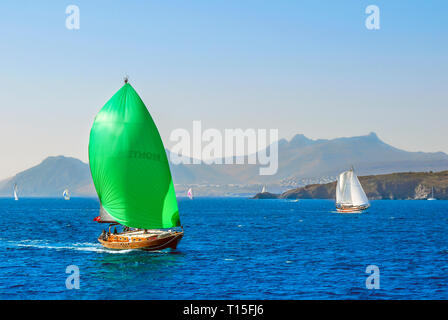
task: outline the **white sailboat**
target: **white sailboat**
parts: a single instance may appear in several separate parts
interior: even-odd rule
[[[18,191],[17,184],[14,184],[14,198],[16,201],[19,200],[18,195]]]
[[[70,200],[70,194],[68,189],[65,189],[63,192],[63,196],[65,200]]]
[[[263,186],[261,193],[266,193],[267,191],[266,186]]]
[[[427,200],[437,200],[434,196],[434,187],[432,187],[432,195],[429,199],[428,197]]]
[[[361,212],[367,209],[370,205],[367,197],[360,183],[358,178],[354,172],[353,167],[351,169],[340,174],[338,180],[336,188],[336,208],[338,212]]]
[[[190,200],[193,200],[193,193],[192,188],[189,188],[187,192],[187,195]]]

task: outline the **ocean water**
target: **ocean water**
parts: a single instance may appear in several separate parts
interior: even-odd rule
[[[198,198],[194,200],[180,199],[179,204],[185,235],[176,251],[147,252],[135,251],[112,251],[103,248],[96,240],[103,227],[91,220],[97,215],[99,205],[96,199],[77,198],[67,201],[60,199],[21,199],[17,201],[2,198],[0,204],[0,299],[448,299],[448,201],[372,201],[372,206],[367,214],[342,214],[334,212],[334,202],[325,200],[302,200],[295,202],[284,200],[256,200],[229,198]],[[366,268],[369,264],[378,266],[380,273],[380,289],[366,289]],[[66,289],[66,267],[74,264],[80,269],[80,289]]]

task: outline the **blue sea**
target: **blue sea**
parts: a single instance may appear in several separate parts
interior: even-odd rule
[[[177,250],[154,252],[128,251],[112,251],[103,248],[96,240],[104,226],[92,221],[98,213],[99,201],[90,198],[54,199],[22,199],[18,201],[2,198],[0,204],[0,299],[448,299],[448,201],[372,201],[372,208],[364,214],[341,214],[334,211],[334,202],[329,200],[302,200],[295,202],[284,200],[256,200],[233,198],[216,198],[178,199],[185,235]],[[76,265],[80,271],[79,289],[66,289],[66,267]],[[366,267],[376,265],[379,271],[379,289],[366,289]]]

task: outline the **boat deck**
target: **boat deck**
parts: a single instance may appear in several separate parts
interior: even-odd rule
[[[170,234],[175,230],[163,230],[153,229],[151,230],[147,230],[146,232],[143,230],[134,230],[115,234],[111,233],[111,236],[116,236],[132,238],[147,238],[155,236],[160,236],[166,234]]]

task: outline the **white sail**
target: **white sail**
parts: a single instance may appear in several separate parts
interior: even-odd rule
[[[116,222],[114,218],[105,210],[101,204],[100,205],[100,216],[101,222],[114,223]]]
[[[426,200],[436,200],[436,198],[434,198],[434,187],[432,187],[432,196]]]
[[[346,171],[340,174],[338,180],[336,190],[336,202],[338,205],[359,206],[365,206],[369,204],[368,199],[360,183],[358,178],[354,172],[352,170]]]
[[[262,193],[266,193],[267,191],[266,186],[263,186],[261,194]]]
[[[345,193],[344,193],[346,182],[346,176],[348,172],[347,170],[346,172],[344,172],[339,175],[337,184],[336,189],[336,202],[337,204],[341,204],[348,201],[346,200],[348,199],[344,199],[345,197]]]
[[[17,183],[16,185],[15,183],[14,188],[14,198],[16,201],[19,200],[18,195]]]
[[[187,196],[192,200],[193,199],[193,195],[192,188],[189,188],[187,192]]]
[[[63,196],[65,200],[70,200],[70,196],[68,188],[67,190],[66,188],[63,192]]]
[[[351,184],[351,190],[352,204],[355,206],[364,206],[369,204],[368,198],[367,197],[363,189],[357,176],[352,171]]]

